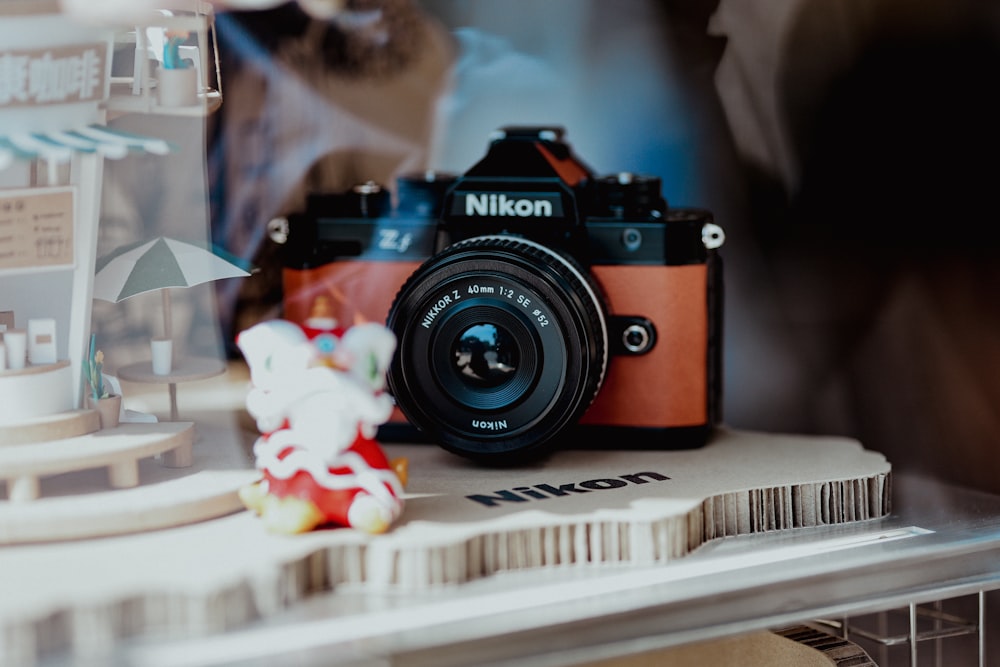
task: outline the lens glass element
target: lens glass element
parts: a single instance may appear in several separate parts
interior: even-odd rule
[[[509,381],[518,367],[519,356],[516,344],[508,330],[490,323],[481,323],[468,328],[458,337],[453,346],[453,356],[454,366],[459,376],[472,388],[496,388]]]
[[[481,280],[461,278],[450,283],[443,293],[452,295],[454,303],[437,314],[425,337],[421,331],[415,335],[424,341],[414,346],[428,351],[426,371],[417,371],[418,375],[435,380],[434,386],[420,383],[427,392],[426,400],[451,413],[456,409],[469,409],[477,412],[511,409],[531,396],[533,388],[543,374],[543,338],[536,333],[528,320],[508,303],[467,294],[471,284],[480,285]]]

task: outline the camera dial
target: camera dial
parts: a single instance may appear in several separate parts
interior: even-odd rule
[[[661,194],[661,178],[635,174],[628,172],[622,172],[617,174],[600,177],[596,181],[597,207],[613,217],[641,219],[661,217],[668,206]]]
[[[389,192],[373,181],[367,181],[356,185],[351,189],[350,196],[351,204],[356,208],[355,213],[360,216],[370,218],[382,215],[389,210],[391,203]]]
[[[450,246],[418,267],[399,291],[389,313],[388,324],[400,341],[388,374],[389,388],[407,419],[448,450],[480,461],[509,463],[534,456],[565,427],[579,420],[603,384],[609,353],[607,317],[602,299],[587,273],[571,259],[536,242],[517,237],[492,235],[471,238]]]
[[[428,170],[418,174],[405,174],[397,177],[397,208],[399,213],[412,216],[439,217],[442,211],[443,200],[446,192],[454,183],[457,177],[451,173]]]

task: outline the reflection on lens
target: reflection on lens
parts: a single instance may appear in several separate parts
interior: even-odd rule
[[[453,348],[453,360],[460,377],[472,388],[496,388],[507,382],[512,377],[518,366],[519,357],[516,344],[507,330],[488,323],[481,323],[468,328],[457,339]]]
[[[455,408],[479,412],[512,409],[530,396],[542,372],[542,341],[521,313],[507,304],[487,298],[463,299],[461,304],[441,315],[426,341],[428,353],[428,379],[434,378],[435,398],[445,400],[450,413]]]

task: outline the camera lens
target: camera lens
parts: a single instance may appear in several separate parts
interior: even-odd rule
[[[457,243],[428,260],[405,282],[390,310],[387,324],[398,338],[397,351],[388,373],[389,388],[407,419],[448,450],[470,458],[497,463],[513,462],[539,454],[554,437],[582,415],[600,388],[607,365],[608,329],[604,306],[590,277],[572,260],[534,241],[506,236],[482,236]]]

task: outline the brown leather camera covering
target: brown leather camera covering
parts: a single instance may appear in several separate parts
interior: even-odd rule
[[[286,269],[283,274],[284,303],[284,318],[302,325],[307,317],[317,296],[326,295],[333,305],[333,314],[340,326],[347,327],[367,322],[385,323],[391,306],[399,289],[405,281],[419,266],[420,262],[403,262],[342,261],[327,264],[313,269]]]
[[[695,426],[707,424],[707,379],[708,339],[707,268],[705,264],[676,266],[594,266],[591,271],[602,287],[613,314],[643,316],[654,322],[657,333],[657,345],[646,355],[611,357],[604,385],[580,422],[586,424],[652,427]]]
[[[705,264],[678,266],[594,266],[591,271],[602,287],[607,302],[616,314],[643,316],[652,321],[657,329],[657,344],[648,354],[637,356],[618,356],[611,358],[603,387],[581,421],[586,424],[651,427],[695,426],[707,424],[707,356],[708,352],[707,269]],[[309,269],[284,271],[284,298],[285,318],[303,324],[317,295],[326,295],[332,301],[337,322],[344,327],[365,322],[384,322],[398,290],[418,266],[419,262],[386,262],[344,261]],[[397,410],[392,422],[405,421]]]
[[[341,326],[345,327],[367,322],[385,323],[392,304],[399,289],[407,279],[419,266],[421,262],[403,262],[342,261],[327,264],[311,269],[285,269],[283,273],[284,307],[284,318],[302,325],[308,316],[317,296],[326,295],[333,305],[333,315]],[[406,424],[407,420],[399,409],[395,408],[389,423]]]

